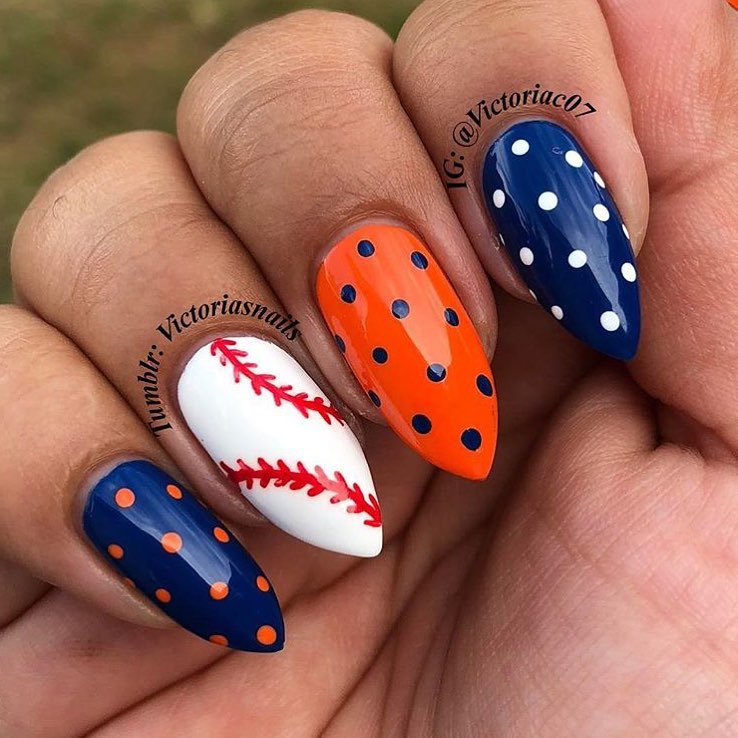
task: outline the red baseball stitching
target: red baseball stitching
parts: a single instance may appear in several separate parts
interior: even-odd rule
[[[216,356],[220,352],[220,362],[223,367],[229,362],[233,368],[234,382],[239,383],[241,376],[246,377],[250,382],[255,394],[260,396],[262,389],[271,394],[276,406],[280,406],[283,401],[292,405],[307,419],[310,412],[318,413],[323,420],[330,424],[333,417],[343,426],[345,422],[336,409],[320,397],[308,398],[306,391],[291,395],[292,385],[276,385],[271,381],[277,378],[271,374],[264,374],[253,371],[258,365],[254,362],[240,361],[248,355],[246,351],[231,347],[236,346],[236,341],[228,339],[217,339],[211,343],[210,350],[212,356]]]
[[[307,486],[307,496],[313,497],[327,491],[333,494],[330,500],[332,505],[349,499],[352,504],[346,507],[346,512],[353,514],[365,513],[369,517],[362,522],[369,527],[380,527],[382,523],[381,511],[376,497],[370,494],[366,497],[357,483],[350,487],[342,473],[336,471],[331,479],[320,466],[316,466],[313,472],[309,471],[302,462],[298,461],[295,469],[291,469],[282,459],[277,460],[275,467],[260,456],[257,460],[259,469],[250,466],[241,459],[236,459],[237,469],[230,468],[223,460],[220,465],[230,479],[237,483],[245,483],[249,490],[258,482],[263,489],[271,482],[277,487],[287,486],[292,490],[299,490]]]

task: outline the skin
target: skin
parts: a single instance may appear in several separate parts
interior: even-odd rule
[[[0,406],[4,407],[0,480],[0,734],[17,736],[116,735],[268,735],[733,736],[738,730],[737,606],[738,350],[737,209],[733,201],[738,172],[738,17],[719,0],[692,0],[676,13],[670,0],[451,3],[429,0],[410,17],[394,48],[377,28],[347,16],[303,12],[245,32],[197,73],[180,102],[177,141],[157,133],[130,134],[93,146],[51,177],[25,214],[14,241],[12,270],[22,307],[0,309]],[[365,443],[386,520],[384,552],[378,559],[358,561],[311,549],[256,521],[184,430],[154,439],[147,433],[134,370],[160,318],[225,292],[251,297],[300,316],[304,340],[286,346],[347,411]],[[529,84],[532,75],[597,101],[602,113],[569,124],[599,164],[638,246],[644,322],[641,351],[628,367],[604,361],[570,339],[538,308],[516,298],[524,292],[497,251],[490,254],[475,196],[450,201],[438,177],[452,123],[476,98]],[[498,454],[490,480],[477,485],[433,471],[381,425],[338,356],[312,298],[312,279],[321,255],[351,222],[374,218],[401,219],[422,235],[455,284],[493,358],[502,421]],[[108,463],[141,455],[188,479],[206,502],[235,525],[276,586],[286,615],[287,648],[277,656],[229,653],[180,632],[126,589],[82,541],[77,522],[80,495]],[[219,325],[196,329],[173,352],[161,382],[168,403],[182,362]],[[496,279],[494,298],[475,251]],[[474,59],[444,73],[449,59]]]

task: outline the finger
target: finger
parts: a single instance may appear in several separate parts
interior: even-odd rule
[[[730,336],[738,318],[737,290],[738,214],[733,193],[738,171],[738,112],[734,103],[738,92],[738,16],[720,0],[700,0],[685,5],[681,13],[665,16],[667,2],[602,2],[634,108],[634,121],[651,177],[652,203],[648,243],[641,266],[648,289],[644,291],[644,348],[632,370],[648,392],[692,421],[689,434],[701,449],[722,456],[738,449],[738,429],[734,421],[738,407],[735,374],[738,363],[738,348]],[[662,428],[668,438],[679,438],[683,424],[673,418]],[[675,86],[685,91],[678,104],[660,92]]]
[[[4,417],[5,440],[0,458],[0,557],[16,563],[40,579],[66,589],[117,616],[147,625],[166,625],[166,620],[140,596],[145,595],[172,619],[199,636],[246,650],[277,650],[284,636],[277,598],[262,571],[229,531],[174,478],[146,458],[172,466],[143,426],[107,382],[65,338],[33,316],[13,307],[0,311],[3,369],[0,379],[0,403],[6,410]],[[70,430],[68,419],[73,417],[76,425]]]
[[[509,290],[513,285],[501,264],[509,260],[531,291],[532,297],[570,332],[594,348],[617,358],[630,359],[636,351],[640,330],[640,308],[631,242],[640,245],[646,225],[648,206],[646,174],[631,125],[629,104],[597,0],[566,0],[560,3],[522,3],[512,0],[451,4],[438,0],[427,0],[406,22],[396,44],[393,68],[399,95],[445,182],[454,205],[488,272]]]
[[[342,354],[367,395],[400,437],[425,458],[444,469],[476,479],[487,476],[496,446],[496,401],[487,359],[471,320],[479,327],[488,345],[494,343],[494,311],[488,286],[423,148],[397,98],[390,79],[391,44],[383,32],[364,21],[344,15],[308,11],[245,32],[214,57],[194,77],[181,99],[177,130],[190,167],[212,206],[240,236],[289,310],[304,317],[304,337],[325,374],[348,398],[350,381],[344,367],[335,364]],[[361,90],[362,115],[355,116],[357,90]]]
[[[302,366],[317,374],[299,341],[299,320],[285,312],[240,244],[205,204],[171,138],[158,134],[133,134],[101,143],[70,162],[45,185],[21,223],[14,243],[13,264],[18,289],[34,308],[73,339],[121,391],[209,503],[223,515],[244,516],[233,500],[237,486],[248,500],[276,525],[302,540],[333,551],[364,556],[376,556],[382,545],[381,515],[367,461],[350,426]],[[51,286],[45,276],[52,270],[55,277]]]

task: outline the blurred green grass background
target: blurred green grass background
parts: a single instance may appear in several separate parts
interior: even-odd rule
[[[53,170],[92,141],[131,129],[149,128],[173,131],[175,109],[181,90],[192,73],[228,39],[242,29],[272,17],[306,7],[319,7],[351,12],[377,22],[394,36],[418,0],[336,0],[332,2],[289,0],[0,0],[0,247],[3,261],[0,270],[0,303],[12,300],[7,256],[16,222],[40,185]]]

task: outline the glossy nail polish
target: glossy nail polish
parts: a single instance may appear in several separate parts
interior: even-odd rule
[[[252,335],[219,338],[200,348],[189,360],[178,382],[178,402],[185,421],[218,466],[239,487],[243,495],[274,524],[299,539],[328,550],[364,557],[377,556],[382,546],[381,514],[369,468],[359,443],[342,416],[294,358],[275,344]]]
[[[101,479],[88,496],[83,515],[83,530],[97,549],[126,579],[126,583],[140,591],[184,628],[213,643],[244,651],[278,651],[284,646],[284,628],[280,607],[271,585],[260,568],[224,525],[178,482],[150,462],[138,460],[120,464]]]
[[[630,243],[630,236],[602,177],[575,138],[562,127],[547,121],[533,120],[513,125],[494,142],[484,159],[483,190],[487,208],[510,258],[540,305],[574,335],[602,353],[624,360],[632,358],[636,352],[640,333],[640,306],[634,255]]]
[[[318,271],[316,290],[319,306],[340,350],[373,404],[378,407],[396,433],[428,461],[455,474],[474,479],[486,478],[495,452],[497,432],[497,404],[492,375],[478,335],[451,284],[427,248],[412,233],[398,226],[366,224],[345,237],[330,250]]]

